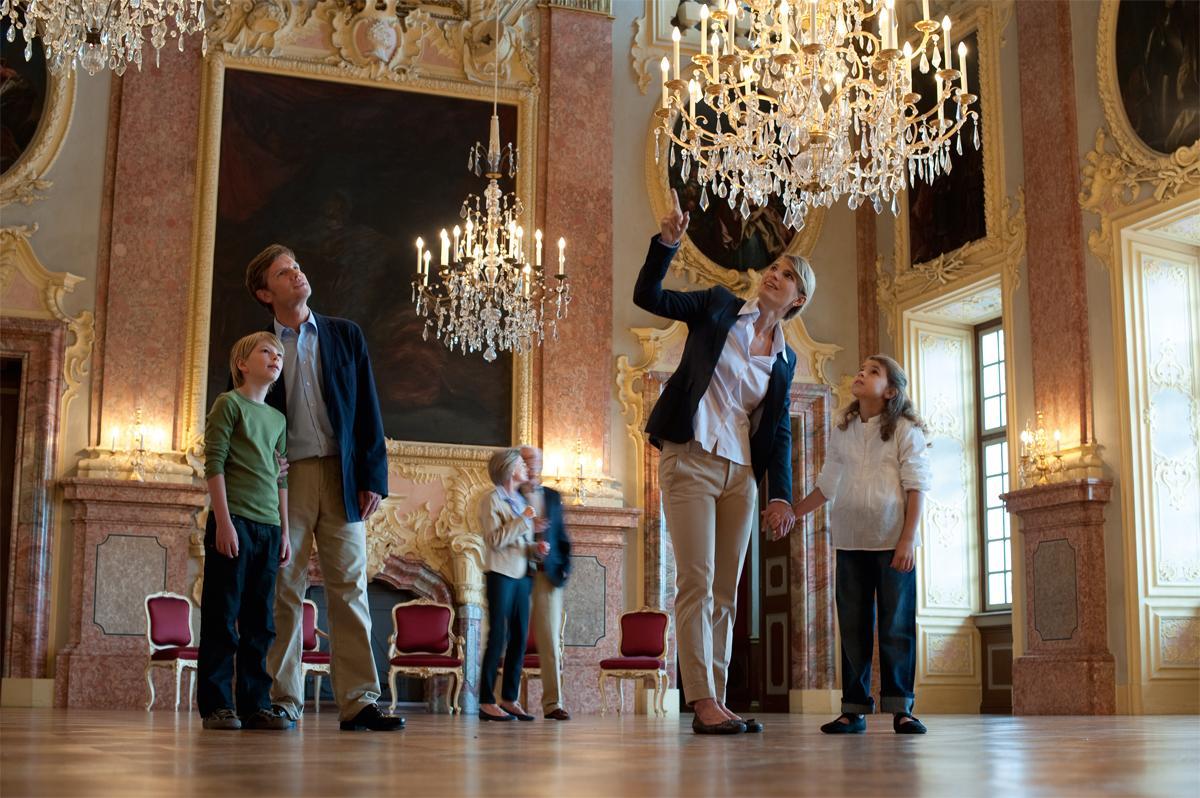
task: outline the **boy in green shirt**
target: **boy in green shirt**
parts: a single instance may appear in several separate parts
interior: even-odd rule
[[[207,419],[205,433],[205,471],[212,503],[206,529],[200,644],[198,658],[198,705],[205,729],[291,729],[295,724],[269,701],[272,680],[266,668],[266,654],[274,639],[274,600],[277,569],[291,559],[287,525],[287,487],[277,457],[286,455],[286,416],[265,404],[266,395],[281,373],[285,349],[275,335],[261,331],[240,339],[231,350],[230,367],[235,388],[217,397]],[[236,714],[232,687],[236,659]]]

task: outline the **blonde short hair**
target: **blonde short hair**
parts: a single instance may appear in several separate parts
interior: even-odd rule
[[[493,484],[498,486],[510,479],[518,466],[523,460],[520,448],[513,448],[500,449],[492,455],[488,462],[488,473]]]
[[[784,319],[790,319],[804,311],[809,306],[816,289],[816,280],[815,273],[807,259],[802,256],[789,254],[788,257],[797,274],[797,286],[799,293],[806,298],[805,302],[802,306],[790,309],[785,315]]]
[[[239,363],[248,359],[251,354],[263,343],[269,343],[283,356],[284,348],[279,338],[272,333],[263,331],[245,336],[237,341],[231,349],[230,358],[230,369],[233,382],[235,387],[241,387],[244,383],[244,377],[239,367]]]

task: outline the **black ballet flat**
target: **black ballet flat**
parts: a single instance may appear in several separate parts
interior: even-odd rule
[[[763,723],[756,719],[752,718],[750,719],[745,719],[741,721],[746,726],[746,733],[762,733],[764,729]]]
[[[692,724],[693,732],[697,734],[716,735],[731,735],[744,733],[748,728],[744,722],[727,719],[719,723],[713,724],[705,724],[700,721],[698,716],[694,716]]]
[[[909,712],[893,713],[893,724],[894,732],[898,734],[927,734],[927,728],[914,716]],[[902,723],[902,718],[909,718],[908,722]]]
[[[819,727],[822,733],[829,734],[863,734],[866,730],[866,723],[864,715],[851,713],[844,713],[836,719]],[[847,718],[849,723],[842,723],[841,718]]]
[[[517,718],[513,715],[506,712],[503,716],[498,716],[488,713],[481,709],[478,713],[480,721],[489,721],[502,722],[515,721]]]

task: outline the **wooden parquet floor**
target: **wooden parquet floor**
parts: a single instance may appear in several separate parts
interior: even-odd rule
[[[925,738],[893,735],[889,716],[876,716],[865,736],[831,737],[818,733],[824,717],[793,715],[762,716],[766,733],[728,738],[695,736],[684,718],[581,717],[569,722],[483,724],[471,717],[411,715],[407,731],[389,734],[339,732],[335,712],[308,713],[295,732],[205,732],[195,714],[8,709],[0,710],[0,794],[5,798],[64,796],[178,797],[185,796],[392,796],[411,798],[458,796],[612,796],[948,796],[1200,796],[1200,717],[1079,717],[925,716],[931,731]]]

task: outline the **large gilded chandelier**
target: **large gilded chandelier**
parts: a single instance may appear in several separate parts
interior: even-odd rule
[[[978,99],[968,91],[965,44],[958,45],[959,69],[953,69],[949,16],[938,22],[929,18],[929,0],[922,0],[923,19],[914,24],[918,42],[900,41],[894,0],[800,0],[794,6],[786,0],[715,0],[715,11],[700,5],[700,54],[693,56],[689,75],[680,74],[679,29],[674,30],[674,60],[662,59],[662,97],[656,130],[656,158],[667,157],[686,182],[693,171],[701,189],[700,208],[720,199],[745,216],[777,195],[785,207],[784,223],[798,231],[812,207],[828,207],[845,194],[852,209],[869,200],[878,213],[887,205],[897,213],[897,194],[920,179],[928,182],[951,170],[951,146],[961,155],[963,127],[971,121],[976,149],[979,145],[978,112],[969,107]],[[935,95],[922,112],[912,86],[913,61],[924,74],[934,69]],[[943,104],[954,101],[949,114]]]
[[[497,63],[488,147],[478,142],[468,152],[468,170],[489,180],[482,196],[468,195],[459,213],[466,224],[454,226],[452,236],[444,228],[440,233],[439,269],[431,283],[432,245],[427,248],[422,238],[417,238],[417,277],[413,283],[413,299],[418,314],[426,319],[421,336],[427,340],[431,331],[451,350],[458,349],[464,354],[482,351],[485,361],[494,362],[500,349],[524,354],[543,342],[547,333],[557,339],[557,321],[565,317],[571,297],[565,270],[565,238],[557,240],[557,269],[552,286],[548,284],[543,262],[543,238],[541,230],[534,231],[530,260],[530,244],[520,220],[525,208],[516,193],[504,194],[497,183],[502,176],[517,176],[519,152],[511,142],[501,149],[497,108],[499,67]],[[499,51],[499,17],[495,42]]]
[[[204,38],[202,49],[207,50],[205,14],[205,0],[0,0],[0,16],[7,16],[10,23],[6,38],[12,43],[17,29],[21,31],[25,44],[24,54],[28,61],[32,56],[32,43],[35,36],[41,38],[48,68],[56,72],[74,69],[78,63],[92,76],[107,66],[120,76],[131,62],[140,70],[142,66],[143,40],[148,37],[155,51],[155,65],[158,66],[161,48],[171,39],[176,39],[180,52],[184,46],[184,36],[200,32]],[[229,0],[216,0],[216,5],[224,5]]]

